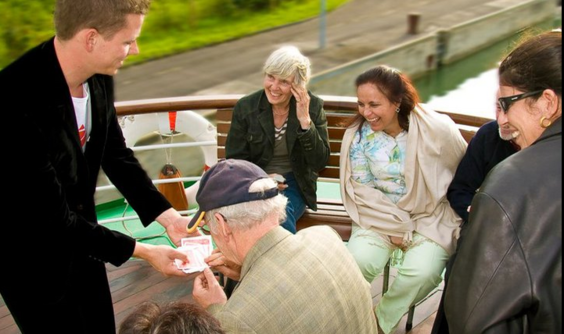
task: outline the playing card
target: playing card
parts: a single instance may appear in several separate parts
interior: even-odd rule
[[[209,236],[197,236],[199,237],[183,238],[181,241],[181,245],[178,249],[186,254],[189,262],[185,263],[179,260],[175,260],[175,263],[178,268],[186,273],[190,273],[203,271],[208,265],[203,260],[211,254],[213,249],[211,237]]]
[[[207,235],[202,235],[204,236],[199,236],[186,238],[182,238],[181,241],[181,246],[195,245],[199,245],[204,246],[207,253],[206,257],[210,255],[212,255],[211,254],[213,250],[212,240],[211,236]]]

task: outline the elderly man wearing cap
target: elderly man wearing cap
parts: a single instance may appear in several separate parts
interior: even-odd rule
[[[220,252],[214,253],[208,260],[210,266],[239,282],[229,300],[210,269],[206,269],[194,280],[193,298],[217,318],[226,332],[233,333],[378,333],[369,286],[336,232],[329,227],[321,226],[305,229],[294,235],[282,228],[279,223],[284,220],[287,200],[283,195],[278,194],[277,185],[260,167],[243,160],[229,159],[218,162],[203,177],[196,197],[200,210],[191,224],[208,225],[212,236]]]

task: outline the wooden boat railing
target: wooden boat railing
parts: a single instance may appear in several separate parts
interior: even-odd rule
[[[117,102],[115,104],[118,117],[126,117],[143,114],[188,110],[198,112],[215,122],[215,114],[225,114],[225,111],[231,111],[237,102],[243,95],[239,94],[225,95],[186,96]],[[342,126],[335,125],[339,120],[350,118],[350,114],[357,111],[357,97],[337,96],[321,96],[324,101],[324,110],[331,115],[329,127],[329,136],[333,140],[342,135]],[[451,117],[458,126],[465,139],[469,141],[479,127],[492,119],[482,117],[444,111],[438,111]],[[218,134],[224,138],[217,137],[217,143],[223,144],[229,124],[218,119]],[[185,177],[176,179],[154,180],[155,184],[166,182],[174,182],[197,181],[200,177]],[[320,181],[334,182],[338,171],[328,171],[325,178],[321,175]],[[161,149],[181,145],[210,145],[210,143],[195,143],[154,145]],[[103,223],[124,220],[132,220],[138,218],[135,215],[99,221]],[[96,190],[105,190],[113,188],[113,184],[106,186],[101,186]],[[187,210],[181,214],[192,214],[196,210]],[[222,148],[220,146],[218,156],[223,156]],[[332,151],[337,147],[332,142]],[[138,147],[137,149],[147,149]]]
[[[229,94],[223,95],[189,96],[151,99],[117,102],[115,103],[118,116],[125,116],[158,112],[163,112],[183,110],[209,110],[228,109],[233,108],[235,104],[243,95],[241,94]],[[326,111],[335,112],[352,112],[357,110],[357,102],[356,97],[337,96],[319,95],[324,101],[324,107]],[[447,111],[436,110],[448,115],[458,124],[477,128],[493,119]]]

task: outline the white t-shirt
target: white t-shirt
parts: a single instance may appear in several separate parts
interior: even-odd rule
[[[84,82],[83,87],[83,98],[72,97],[75,112],[77,123],[77,127],[79,134],[80,141],[83,152],[85,151],[85,146],[90,134],[91,130],[91,112],[89,96],[89,91],[88,84]]]

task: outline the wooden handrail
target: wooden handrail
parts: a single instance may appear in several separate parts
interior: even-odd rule
[[[243,94],[225,94],[219,95],[185,96],[116,102],[115,104],[118,116],[126,116],[130,115],[183,110],[205,110],[232,109],[240,98],[244,96]],[[344,96],[320,95],[324,102],[324,108],[329,111],[334,112],[355,112],[357,109],[357,97]],[[478,127],[493,119],[476,116],[467,115],[454,112],[437,110],[437,112],[449,115],[457,124]]]
[[[201,110],[227,108],[233,108],[235,104],[243,95],[214,95],[173,97],[138,100],[116,102],[115,105],[118,116],[124,116],[160,112],[186,110]]]
[[[125,116],[150,113],[187,110],[209,111],[214,113],[217,131],[218,157],[221,158],[225,156],[225,143],[230,124],[234,106],[243,95],[238,93],[233,95],[217,95],[173,97],[119,102],[115,103],[118,116]],[[327,115],[331,154],[328,164],[318,175],[324,179],[339,180],[339,155],[342,136],[345,130],[347,121],[352,119],[358,110],[357,97],[341,96],[322,96]],[[351,221],[340,202],[330,203],[320,203],[320,209],[317,213],[309,210],[298,221],[298,228],[321,224],[328,224],[337,230],[344,240],[349,240],[351,229]],[[475,116],[466,115],[453,112],[437,111],[449,116],[457,123],[462,134],[467,141],[471,139],[477,129],[491,119]]]

